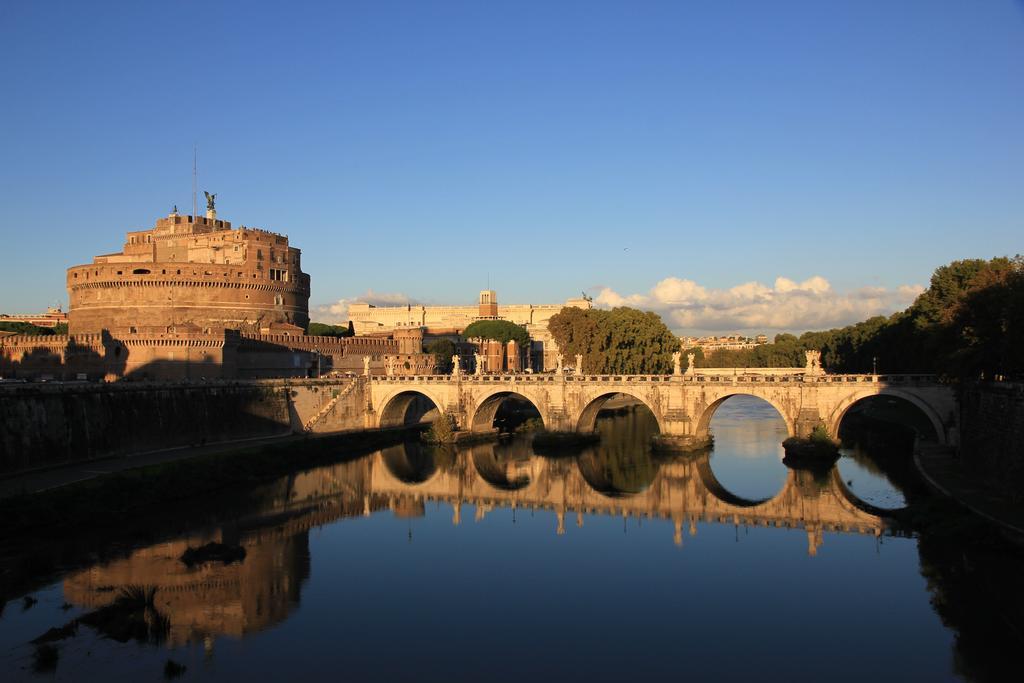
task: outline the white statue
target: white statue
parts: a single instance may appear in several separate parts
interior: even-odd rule
[[[385,356],[385,367],[386,375],[390,377],[394,376],[396,363],[395,359],[390,356]]]
[[[458,354],[451,356],[452,366],[452,370],[451,374],[454,376],[458,376],[460,373],[460,358]]]
[[[475,375],[480,377],[483,373],[483,363],[481,354],[474,352],[475,370]]]
[[[364,376],[370,376],[370,363],[371,361],[370,356],[363,356],[363,372]]]
[[[558,354],[556,357],[556,374],[560,375],[563,374],[563,364],[564,358],[563,354]]]
[[[805,374],[812,375],[824,374],[820,363],[821,353],[819,350],[806,350],[805,355],[806,361],[804,370]]]
[[[575,375],[583,375],[583,358],[582,354],[575,354]]]
[[[682,375],[681,364],[681,352],[677,351],[672,353],[673,367],[673,375]]]
[[[688,366],[685,374],[690,375],[695,375],[695,353],[688,353],[687,356]]]

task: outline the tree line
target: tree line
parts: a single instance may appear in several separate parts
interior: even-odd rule
[[[39,336],[64,335],[68,335],[68,327],[67,323],[57,323],[53,328],[45,327],[41,327],[30,323],[20,322],[0,321],[0,331],[11,332],[22,335]]]
[[[1024,377],[1024,259],[1019,255],[1013,258],[973,259],[955,261],[935,270],[928,287],[907,309],[887,317],[879,316],[845,327],[822,331],[810,331],[800,335],[778,334],[772,343],[742,350],[717,350],[705,356],[695,348],[697,367],[798,367],[804,365],[804,351],[810,349],[822,350],[822,364],[828,371],[845,373],[888,372],[935,372],[951,378]]]

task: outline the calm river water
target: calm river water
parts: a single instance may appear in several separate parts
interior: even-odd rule
[[[648,412],[636,411],[601,418],[602,443],[573,457],[534,454],[526,438],[445,452],[410,443],[252,488],[231,512],[198,513],[183,528],[145,543],[97,548],[95,564],[76,567],[22,598],[7,603],[0,617],[0,680],[165,680],[168,659],[186,667],[180,680],[589,680],[678,680],[891,681],[1001,680],[984,623],[1005,630],[983,584],[1017,568],[1015,552],[991,546],[968,558],[953,535],[929,542],[885,514],[922,494],[903,469],[891,474],[861,450],[847,451],[831,472],[792,471],[782,463],[784,426],[770,405],[737,397],[726,402],[713,419],[714,450],[686,457],[653,457],[646,444],[656,426]],[[182,553],[212,541],[244,549],[244,559],[185,566]],[[30,639],[85,616],[73,635],[55,641],[57,663],[37,664]],[[151,594],[151,604],[123,614],[109,608],[120,595]],[[970,573],[986,567],[983,580]]]

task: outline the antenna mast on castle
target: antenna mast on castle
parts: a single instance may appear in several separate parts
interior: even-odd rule
[[[193,194],[193,221],[195,221],[197,216],[197,147],[194,143],[194,155],[192,192]]]

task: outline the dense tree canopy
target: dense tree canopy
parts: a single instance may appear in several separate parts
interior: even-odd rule
[[[316,322],[309,322],[308,335],[319,336],[346,337],[354,336],[354,329],[351,321],[346,325],[335,325]]]
[[[928,287],[909,308],[887,318],[879,316],[843,328],[805,333],[799,337],[788,334],[778,335],[772,344],[739,351],[719,350],[696,358],[698,367],[726,367],[803,366],[805,349],[821,349],[823,364],[828,370],[838,372],[870,372],[876,358],[879,372],[934,371],[950,377],[974,378],[994,375],[1019,376],[1024,374],[1024,260],[1019,256],[1014,258],[959,260],[935,270]]]
[[[566,358],[566,365],[572,365],[576,354],[582,354],[584,372],[607,374],[658,374],[672,371],[671,354],[679,349],[679,340],[667,327],[657,314],[624,307],[607,310],[567,307],[549,320],[548,328],[559,348]]]
[[[433,355],[435,360],[435,370],[438,372],[444,372],[450,370],[451,362],[451,358],[455,353],[455,344],[450,340],[443,338],[439,338],[427,342],[424,346],[424,351]]]
[[[514,339],[520,347],[529,347],[529,336],[524,327],[505,320],[479,320],[472,323],[463,330],[462,337],[467,340],[478,338],[494,340],[504,343]]]
[[[0,331],[14,332],[18,334],[38,336],[47,336],[57,334],[67,334],[67,325],[64,323],[60,323],[54,328],[40,327],[29,323],[21,322],[6,322],[0,321]]]

